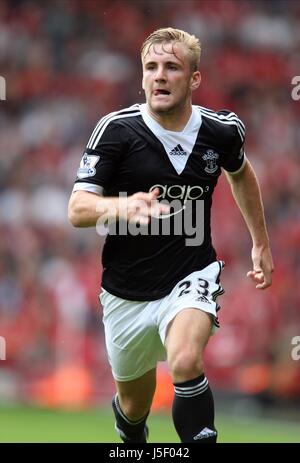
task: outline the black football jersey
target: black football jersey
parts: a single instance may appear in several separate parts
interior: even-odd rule
[[[202,107],[193,105],[191,118],[182,132],[175,132],[163,129],[148,113],[145,104],[137,104],[130,107],[111,113],[100,120],[92,133],[80,163],[73,191],[83,190],[107,196],[131,195],[140,191],[147,192],[159,187],[159,200],[169,201],[171,208],[170,213],[165,217],[151,219],[149,226],[136,228],[134,234],[121,228],[121,223],[108,230],[102,254],[103,273],[102,286],[109,292],[119,297],[130,300],[143,301],[160,299],[169,293],[177,282],[194,271],[200,270],[216,259],[216,253],[211,242],[210,214],[213,192],[223,168],[230,172],[238,172],[243,166],[246,160],[244,152],[245,127],[236,114],[227,110],[215,111]],[[197,236],[198,228],[202,230]]]

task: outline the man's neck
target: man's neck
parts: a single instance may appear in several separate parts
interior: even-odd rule
[[[191,116],[192,112],[192,106],[190,103],[186,108],[176,109],[174,112],[162,113],[153,112],[147,103],[146,107],[148,114],[158,123],[166,130],[174,131],[175,132],[179,132],[183,131],[189,120]]]

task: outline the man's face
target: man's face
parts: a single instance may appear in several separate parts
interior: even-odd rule
[[[176,43],[164,43],[152,45],[143,59],[143,89],[145,90],[146,100],[151,110],[158,113],[170,113],[177,109],[186,105],[190,100],[192,91],[200,85],[200,73],[197,71],[192,73],[187,53],[187,47],[183,44],[178,42]]]

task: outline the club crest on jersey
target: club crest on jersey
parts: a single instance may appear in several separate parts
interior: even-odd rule
[[[80,179],[94,176],[96,172],[95,166],[100,158],[100,156],[94,155],[90,155],[86,153],[85,152],[81,160],[80,165],[77,172],[77,177]]]
[[[203,160],[206,161],[206,166],[204,169],[207,173],[212,174],[216,172],[218,168],[217,161],[219,157],[219,154],[210,149],[208,149],[204,155],[202,157]]]

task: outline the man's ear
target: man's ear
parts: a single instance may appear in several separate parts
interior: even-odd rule
[[[194,71],[191,78],[191,90],[193,91],[197,89],[200,85],[201,81],[201,75],[200,71]]]

